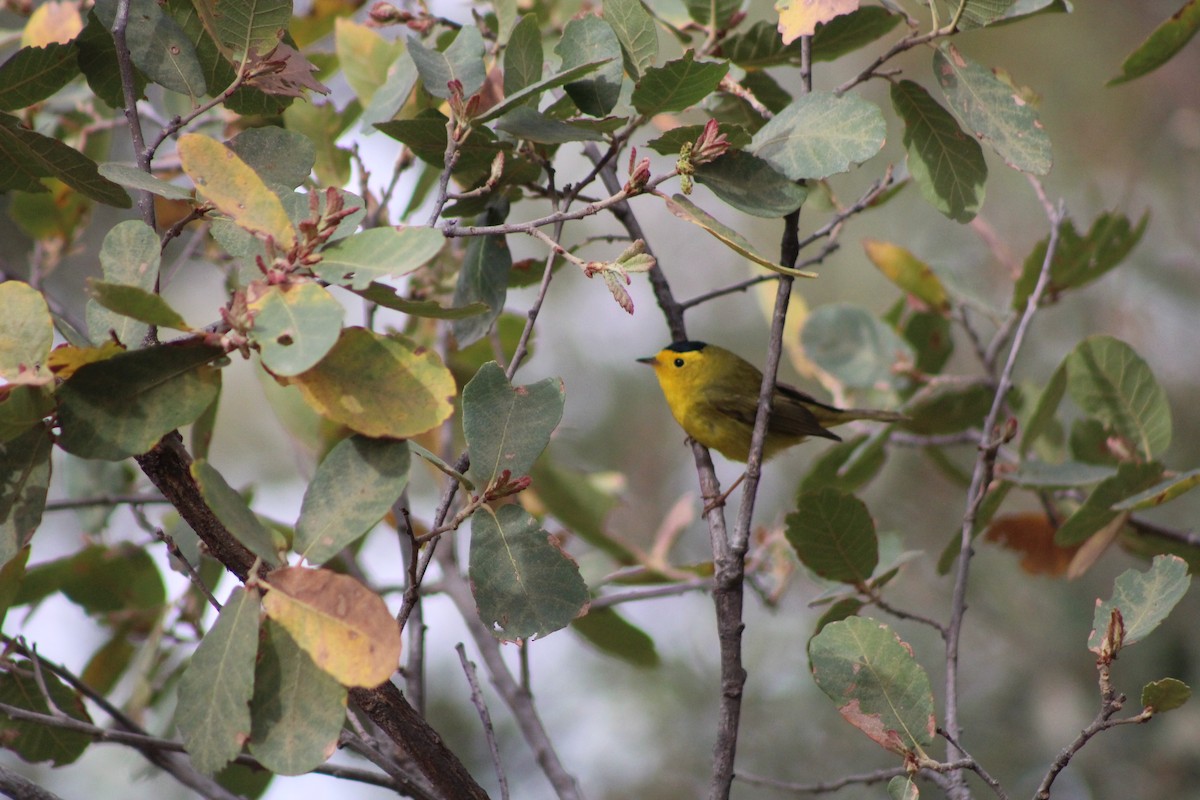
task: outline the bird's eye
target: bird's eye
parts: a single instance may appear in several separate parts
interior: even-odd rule
[[[680,358],[676,358],[674,361],[674,365],[678,368],[684,367],[684,359]]]

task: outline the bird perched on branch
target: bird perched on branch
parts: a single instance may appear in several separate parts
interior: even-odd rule
[[[692,439],[732,460],[743,462],[748,460],[759,394],[763,378],[761,371],[743,358],[722,347],[697,341],[681,341],[670,344],[654,356],[636,359],[652,366],[673,416]],[[763,460],[812,436],[840,441],[840,437],[826,428],[855,420],[905,421],[905,415],[888,411],[864,409],[841,409],[819,401],[794,387],[776,383],[763,451]]]

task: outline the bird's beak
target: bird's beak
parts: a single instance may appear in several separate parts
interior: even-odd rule
[[[647,364],[653,366],[657,364],[657,356],[650,356],[636,359],[637,362]]]

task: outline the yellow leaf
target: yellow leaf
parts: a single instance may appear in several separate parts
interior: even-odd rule
[[[401,651],[401,640],[398,626],[381,597],[351,577],[322,569],[287,567],[271,572],[263,606],[268,616],[285,628],[295,641],[313,660],[315,664],[345,686],[372,688],[390,679],[398,664]]]
[[[816,24],[825,23],[838,16],[852,12],[859,7],[859,0],[778,0],[775,7],[779,14],[778,29],[785,45],[802,36],[814,34]]]
[[[944,313],[949,310],[949,302],[945,288],[937,276],[929,266],[906,249],[891,243],[866,238],[863,243],[867,256],[878,269],[894,284],[914,298],[920,301],[933,311]]]
[[[48,356],[47,365],[57,378],[64,380],[71,377],[77,370],[87,364],[106,360],[126,351],[119,343],[110,340],[97,347],[82,348],[71,345],[63,345],[56,348]]]
[[[183,170],[194,182],[199,192],[220,211],[230,217],[234,223],[248,231],[264,236],[272,236],[279,247],[289,250],[295,243],[295,230],[278,196],[268,188],[259,175],[229,148],[212,138],[197,134],[185,134],[180,136],[177,148]]]
[[[77,3],[59,2],[47,2],[37,8],[31,15],[23,31],[21,41],[22,46],[42,47],[54,43],[66,43],[72,40],[82,31],[83,25]]]

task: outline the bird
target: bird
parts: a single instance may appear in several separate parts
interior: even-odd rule
[[[690,438],[734,461],[748,462],[763,373],[749,362],[727,349],[700,341],[674,341],[655,355],[636,360],[653,368],[672,415]],[[855,420],[875,420],[885,422],[901,422],[907,419],[903,414],[882,410],[837,408],[788,385],[776,383],[762,456],[764,461],[784,450],[814,436],[839,441],[840,437],[827,428]]]

